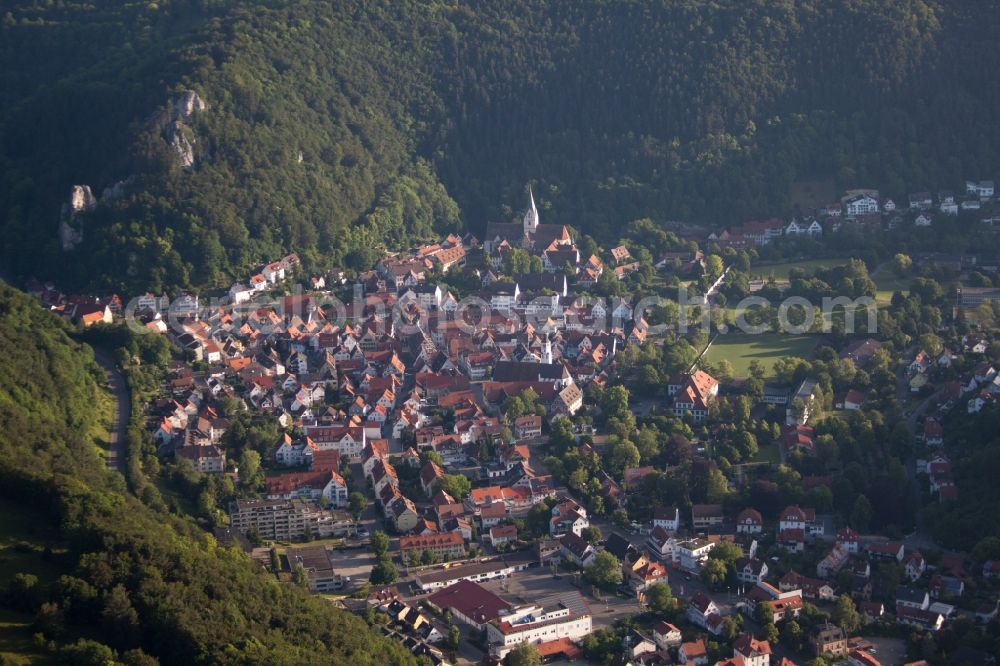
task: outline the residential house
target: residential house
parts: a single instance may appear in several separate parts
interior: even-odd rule
[[[659,582],[667,580],[667,570],[665,566],[655,561],[651,561],[644,556],[641,556],[630,565],[623,565],[623,569],[627,567],[627,582],[632,589],[636,591],[645,591],[651,586]]]
[[[744,633],[736,639],[733,644],[734,658],[739,659],[742,666],[769,666],[770,662],[771,648],[769,642],[765,640],[759,640],[749,633]]]
[[[857,554],[859,550],[859,545],[860,535],[855,531],[849,527],[844,527],[837,531],[836,543],[844,547],[847,552],[853,554]]]
[[[564,558],[577,565],[584,568],[590,565],[596,557],[597,553],[596,549],[580,536],[572,532],[568,532],[559,538],[560,546],[560,550]]]
[[[660,620],[654,626],[652,632],[653,640],[660,648],[665,650],[670,648],[679,646],[682,642],[682,635],[680,630],[674,625],[668,622]]]
[[[506,521],[509,517],[508,509],[506,503],[502,501],[496,501],[482,506],[479,511],[480,524],[484,531],[496,526]]]
[[[963,580],[954,576],[944,575],[936,572],[931,578],[929,586],[930,597],[937,599],[958,599],[964,594],[965,584]]]
[[[694,641],[682,643],[678,651],[678,662],[685,665],[690,664],[696,666],[704,666],[708,664],[709,660],[706,646],[702,638]]]
[[[928,417],[925,422],[923,432],[924,443],[929,447],[939,447],[943,445],[943,428],[940,423],[936,418]]]
[[[918,192],[909,194],[908,201],[910,210],[925,210],[930,209],[933,204],[931,194],[930,192]]]
[[[510,524],[508,525],[500,525],[490,528],[488,533],[490,544],[495,548],[501,545],[516,543],[518,534],[516,525]]]
[[[405,497],[399,495],[389,506],[389,512],[397,531],[403,533],[408,532],[416,526],[420,519],[415,506],[412,501]]]
[[[915,582],[923,575],[926,570],[926,563],[922,555],[919,551],[912,551],[905,554],[902,562],[903,566],[904,575],[910,582]]]
[[[421,468],[419,476],[421,487],[424,493],[427,497],[431,497],[436,489],[438,484],[444,477],[444,473],[439,466],[433,461],[429,461]]]
[[[659,526],[652,529],[646,544],[646,550],[660,561],[667,562],[675,562],[675,547],[676,541],[670,532]]]
[[[738,560],[735,564],[735,568],[738,580],[749,583],[756,583],[762,581],[769,571],[766,562],[757,558],[743,557]]]
[[[850,556],[849,552],[843,545],[836,543],[820,561],[817,565],[817,576],[824,579],[830,579],[834,578],[847,562]]]
[[[709,629],[710,621],[713,617],[722,617],[719,608],[711,598],[703,592],[699,591],[694,594],[690,601],[686,615],[688,620],[694,624],[704,629]]]
[[[717,504],[696,504],[692,506],[692,526],[695,531],[705,531],[713,527],[720,526],[723,522],[723,513],[722,506]]]
[[[552,507],[552,516],[550,520],[550,536],[559,536],[568,532],[581,536],[583,529],[589,527],[589,522],[586,510],[574,501],[568,500]]]
[[[707,560],[710,552],[717,542],[701,539],[688,539],[686,540],[676,541],[674,545],[674,560],[682,569],[695,572],[700,570]]]
[[[897,606],[896,613],[896,623],[915,627],[919,629],[935,632],[940,630],[943,626],[944,622],[944,616],[939,612],[907,606]]]
[[[864,215],[875,214],[879,213],[879,203],[878,199],[867,194],[862,194],[849,198],[843,203],[848,217],[856,217]]]
[[[659,527],[670,533],[676,533],[680,527],[680,517],[679,508],[675,506],[669,507],[656,507],[653,509],[652,522],[653,529]]]
[[[541,436],[541,430],[542,420],[540,416],[534,415],[526,415],[515,419],[513,431],[514,436],[519,439],[534,439]]]
[[[831,655],[837,657],[847,654],[848,650],[847,636],[841,627],[828,622],[813,627],[809,635],[809,643],[814,655]]]
[[[298,473],[285,473],[265,478],[266,495],[268,499],[307,499],[313,501],[319,501],[323,497],[333,508],[341,508],[346,506],[348,501],[348,488],[344,479],[336,470],[330,469]]]
[[[427,550],[439,560],[446,560],[464,557],[466,553],[465,542],[461,533],[457,532],[438,533],[419,536],[400,536],[399,541],[399,549],[404,561],[408,561],[413,554],[419,557]]]
[[[928,610],[930,603],[930,597],[928,591],[908,586],[899,586],[896,591],[896,601],[897,611],[901,608],[908,608],[920,610]]]
[[[783,510],[779,516],[779,531],[796,529],[800,529],[810,536],[823,536],[825,529],[823,523],[816,520],[815,509],[809,508],[802,508],[796,505],[790,505]]]
[[[813,406],[817,384],[816,380],[807,378],[803,380],[797,389],[791,397],[786,408],[786,425],[804,425],[808,422]]]
[[[697,370],[693,373],[686,373],[677,378],[668,381],[668,394],[674,397],[674,414],[679,417],[689,414],[695,423],[699,423],[707,417],[709,405],[718,395],[719,385],[718,381],[703,371]]]
[[[993,180],[984,180],[982,181],[966,181],[966,193],[974,195],[982,199],[988,199],[994,196],[995,185]]]
[[[835,590],[828,582],[803,576],[793,571],[789,571],[779,580],[779,589],[783,592],[801,590],[803,596],[824,601],[830,601],[834,599],[835,595]]]
[[[867,547],[870,557],[878,559],[894,559],[901,563],[903,560],[905,550],[904,545],[900,542],[885,541],[870,543]]]
[[[736,529],[737,533],[758,534],[762,532],[763,524],[763,518],[758,510],[751,508],[746,508],[741,511],[736,520]]]
[[[226,458],[225,453],[222,449],[214,445],[184,445],[175,449],[175,456],[189,460],[197,471],[202,473],[211,474],[222,474],[225,470]]]

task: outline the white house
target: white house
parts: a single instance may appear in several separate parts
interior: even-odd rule
[[[249,302],[255,290],[243,284],[237,283],[232,286],[229,291],[230,300],[234,304],[239,304]]]
[[[499,617],[487,624],[487,641],[490,654],[494,657],[502,659],[516,646],[526,642],[534,644],[566,638],[573,640],[581,639],[592,632],[592,618],[589,607],[580,592],[569,592],[539,601],[538,603],[516,607],[510,610],[502,610]]]
[[[846,203],[847,216],[858,216],[872,214],[877,214],[879,211],[879,204],[878,200],[871,196],[867,195],[860,195],[849,199]]]
[[[707,629],[713,615],[717,617],[721,615],[718,607],[715,603],[708,595],[703,592],[696,592],[692,598],[687,610],[687,619],[694,624],[702,628]]]
[[[966,181],[966,192],[969,194],[973,194],[983,199],[987,199],[994,196],[994,181],[991,180],[987,181]]]
[[[710,552],[716,543],[703,539],[688,539],[676,543],[675,548],[675,559],[683,569],[690,571],[696,571],[700,570],[707,560]]]
[[[668,532],[675,533],[679,530],[680,524],[680,517],[679,508],[675,507],[658,507],[653,510],[652,524],[652,528],[661,527]]]
[[[752,508],[746,508],[737,516],[736,525],[736,529],[737,533],[756,534],[762,533],[763,520],[760,512]]]
[[[275,262],[265,266],[262,270],[261,273],[269,283],[274,284],[285,279],[286,274],[284,265],[280,262]]]

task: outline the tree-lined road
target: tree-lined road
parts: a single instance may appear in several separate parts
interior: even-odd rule
[[[113,423],[109,433],[108,450],[106,456],[106,462],[109,469],[116,470],[124,474],[126,461],[125,443],[127,426],[130,418],[131,401],[128,387],[126,381],[109,354],[102,350],[94,348],[95,359],[104,370],[115,399]]]

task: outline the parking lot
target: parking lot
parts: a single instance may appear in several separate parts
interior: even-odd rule
[[[887,637],[864,637],[863,641],[871,644],[875,649],[870,653],[877,658],[884,666],[900,666],[906,662],[906,644],[902,639]]]
[[[547,568],[533,568],[513,574],[507,579],[484,582],[483,586],[514,603],[528,604],[562,592],[577,591],[582,593],[591,609],[595,627],[608,626],[617,620],[635,613],[641,610],[634,596],[623,598],[610,593],[606,595],[599,593],[599,597],[592,596],[590,585],[580,579],[578,584],[577,575],[562,572],[555,575]]]
[[[340,550],[328,550],[330,560],[336,572],[344,577],[349,577],[351,581],[350,589],[368,581],[375,559],[373,553],[367,548],[360,549]]]

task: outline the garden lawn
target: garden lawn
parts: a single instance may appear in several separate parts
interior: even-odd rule
[[[731,363],[736,377],[748,377],[750,363],[756,359],[763,365],[768,376],[772,375],[774,363],[781,358],[790,357],[810,358],[819,338],[815,335],[804,334],[766,333],[757,335],[740,333],[718,335],[706,353],[705,360],[713,364],[725,359]]]
[[[758,453],[750,462],[755,463],[765,463],[778,464],[781,462],[780,457],[779,445],[776,441],[770,443],[760,445]]]

